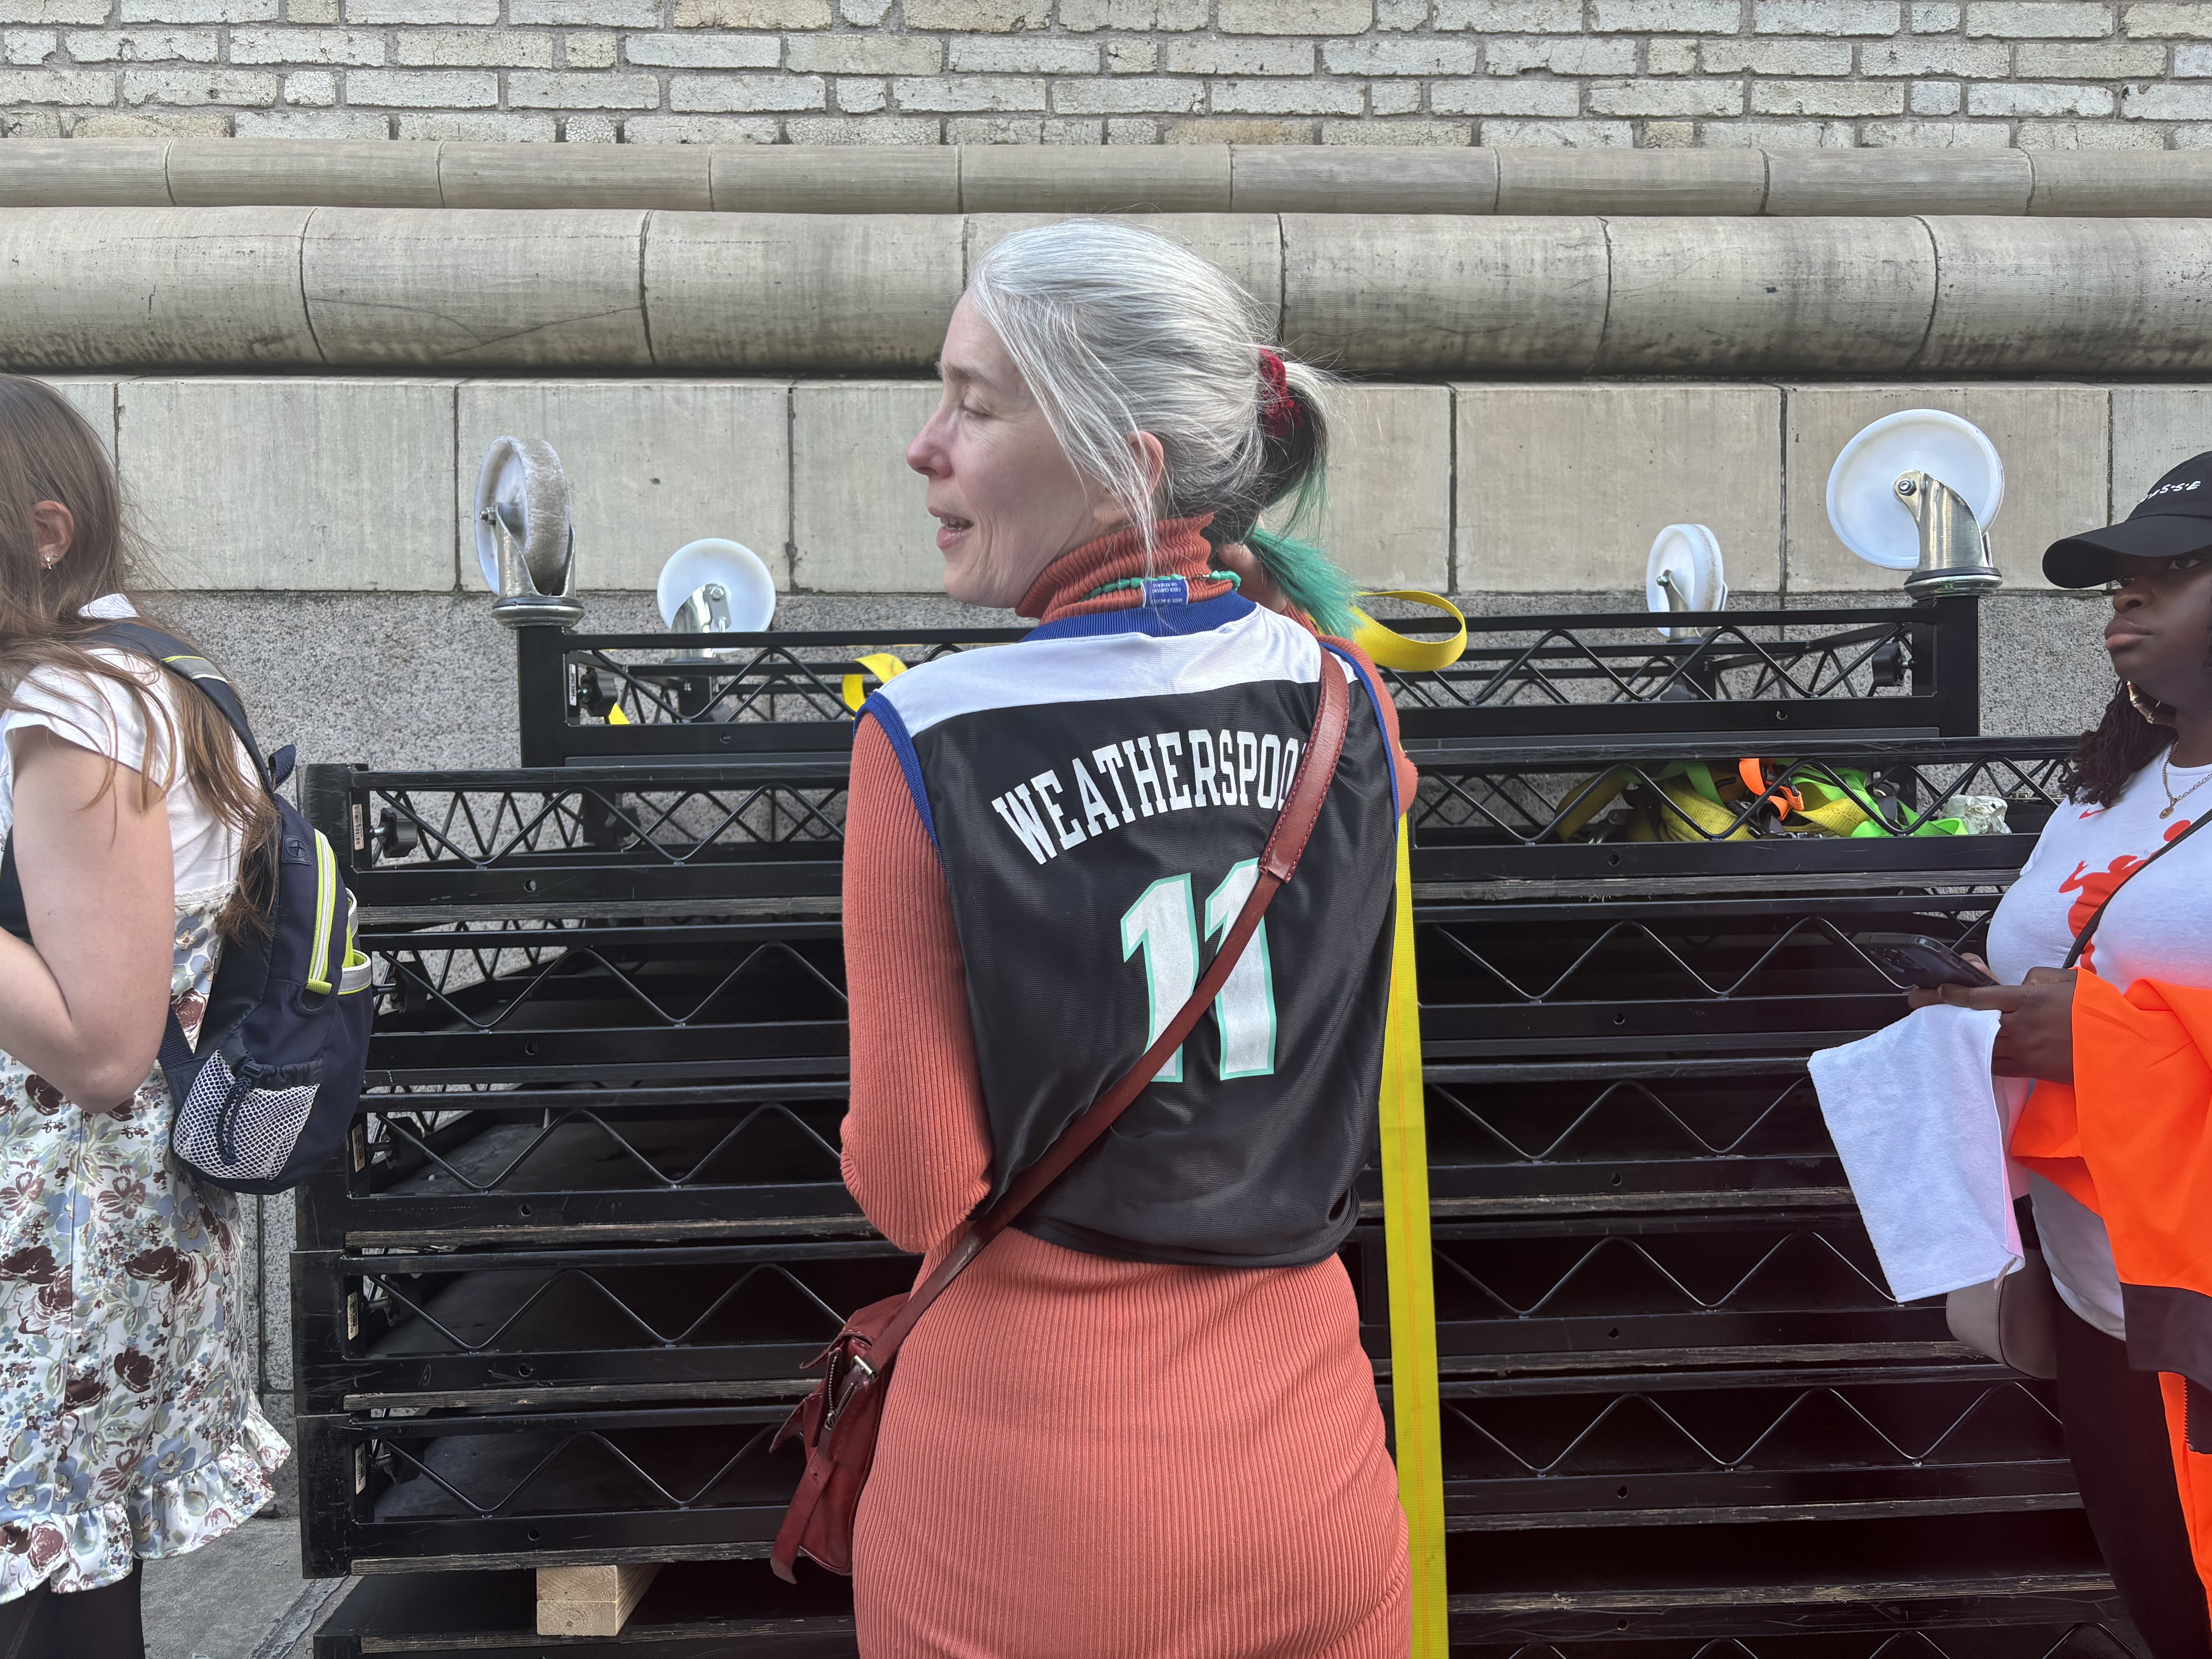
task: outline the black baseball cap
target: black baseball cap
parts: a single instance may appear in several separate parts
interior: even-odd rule
[[[2061,588],[2087,588],[2113,579],[2119,556],[2168,557],[2212,548],[2212,451],[2192,457],[2163,476],[2124,522],[2062,539],[2047,548],[2042,568],[2047,580]]]

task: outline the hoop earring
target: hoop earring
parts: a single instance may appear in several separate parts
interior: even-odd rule
[[[2123,682],[2130,704],[2141,718],[2152,726],[2172,726],[2173,722],[2173,710],[2143,694],[2131,682]]]

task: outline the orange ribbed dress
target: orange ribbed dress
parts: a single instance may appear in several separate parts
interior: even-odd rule
[[[1295,1269],[1229,1270],[1129,1262],[1079,1254],[1012,1230],[996,1240],[920,1322],[901,1352],[855,1535],[854,1589],[860,1644],[866,1659],[1395,1659],[1409,1644],[1406,1527],[1348,1278],[1336,1258]],[[985,1193],[991,1155],[947,882],[888,742],[873,721],[864,723],[854,751],[843,872],[852,1052],[852,1106],[843,1125],[845,1181],[873,1223],[901,1246],[934,1255]],[[1078,550],[1048,572],[1063,599],[1128,571]],[[1083,988],[1069,986],[1068,1018],[1084,1018]],[[1135,603],[1127,591],[1083,609]],[[1023,607],[1051,619],[1073,606]]]

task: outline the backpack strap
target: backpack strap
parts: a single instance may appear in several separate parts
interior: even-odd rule
[[[95,641],[123,646],[147,656],[205,695],[226,720],[245,748],[265,789],[273,796],[278,783],[252,731],[242,704],[231,684],[212,663],[173,635],[137,620],[119,620],[104,623],[93,636]]]
[[[265,790],[274,798],[280,781],[260,750],[234,687],[213,664],[173,635],[137,620],[124,619],[104,623],[90,637],[92,642],[122,647],[148,657],[206,696],[225,719],[245,748]],[[0,852],[0,928],[27,942],[30,938],[27,907],[13,854],[12,827]]]

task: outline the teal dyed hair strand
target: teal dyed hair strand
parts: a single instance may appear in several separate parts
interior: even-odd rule
[[[1245,538],[1261,566],[1292,604],[1307,614],[1323,635],[1348,638],[1356,624],[1352,612],[1357,593],[1352,580],[1321,549],[1297,538],[1255,527]]]
[[[1302,476],[1294,490],[1285,494],[1292,503],[1281,532],[1255,526],[1244,538],[1265,570],[1294,605],[1306,613],[1324,635],[1348,639],[1356,625],[1353,609],[1358,590],[1349,575],[1322,550],[1301,536],[1319,521],[1325,501],[1325,473],[1316,466]]]

